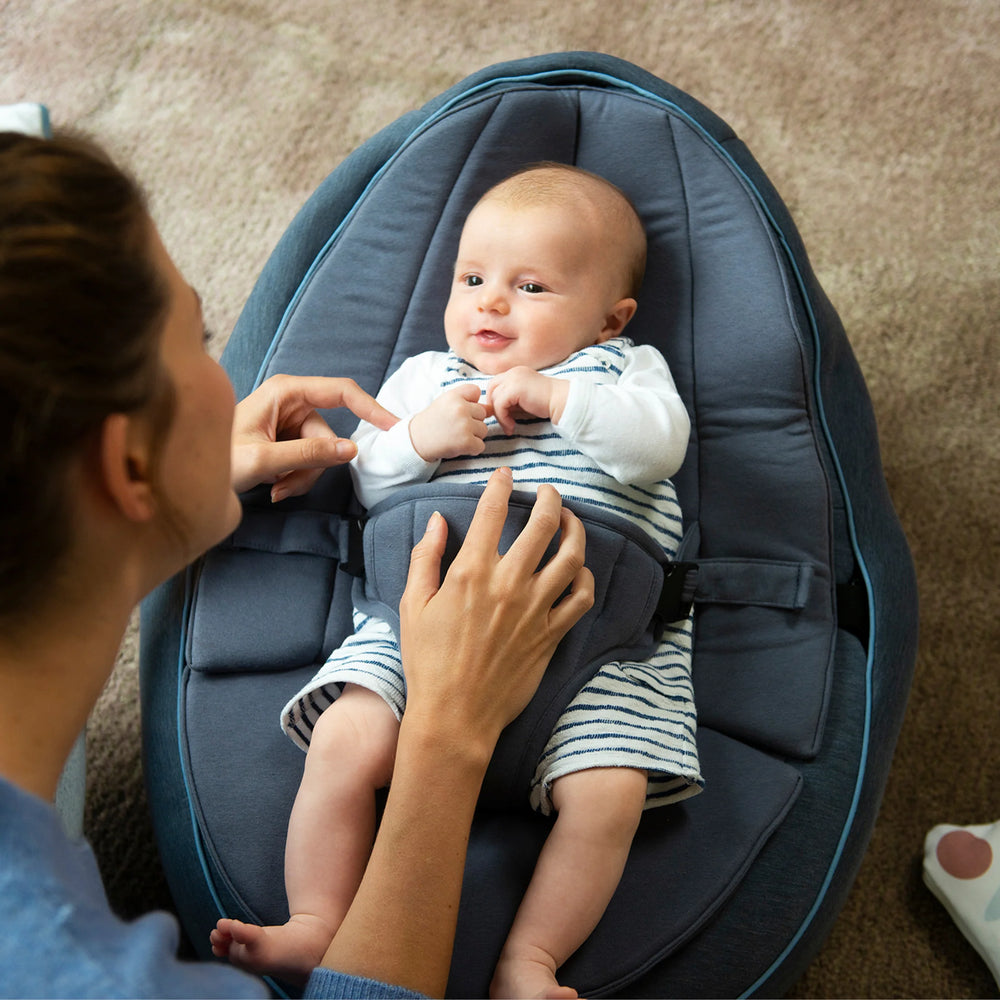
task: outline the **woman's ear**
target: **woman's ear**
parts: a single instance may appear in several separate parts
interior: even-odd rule
[[[599,335],[598,344],[620,335],[634,315],[637,309],[637,301],[633,298],[625,298],[618,301],[606,317],[604,326]]]
[[[148,429],[140,418],[120,413],[107,416],[101,426],[99,455],[100,471],[104,488],[108,496],[126,518],[136,522],[145,522],[154,518],[157,507],[151,478],[152,466]]]

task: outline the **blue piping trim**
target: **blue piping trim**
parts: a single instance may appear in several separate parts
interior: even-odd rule
[[[790,942],[767,970],[740,996],[749,997],[773,975],[799,943],[821,907],[840,862],[857,813],[865,777],[870,743],[872,703],[872,681],[877,620],[870,574],[859,547],[853,509],[843,469],[832,438],[823,403],[821,388],[820,341],[816,317],[803,276],[785,235],[757,186],[722,145],[690,114],[668,99],[629,82],[602,72],[577,70],[578,77],[604,83],[635,94],[670,109],[698,132],[731,166],[752,193],[778,237],[805,305],[815,348],[815,359],[813,377],[820,425],[830,452],[844,501],[850,541],[858,567],[868,590],[870,633],[865,679],[866,705],[860,762],[852,800],[834,856],[815,902]],[[255,388],[263,381],[263,375],[288,320],[310,279],[333,243],[374,184],[411,142],[457,105],[482,92],[507,83],[533,83],[564,76],[568,70],[561,69],[517,76],[492,78],[457,95],[436,111],[401,142],[397,150],[375,174],[323,247],[304,277],[284,314],[258,373]]]

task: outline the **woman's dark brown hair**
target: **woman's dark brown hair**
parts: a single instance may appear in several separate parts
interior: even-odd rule
[[[144,197],[138,186],[97,147],[83,138],[63,137],[47,140],[0,132],[0,475],[0,622],[32,609],[57,571],[72,539],[68,471],[71,460],[92,442],[107,415],[154,407],[165,422],[172,398],[169,382],[160,369],[158,345],[168,306],[168,292],[150,256],[152,231]]]

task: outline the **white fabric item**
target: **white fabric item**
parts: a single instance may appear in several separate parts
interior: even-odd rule
[[[0,132],[18,132],[43,137],[47,137],[50,133],[49,117],[47,108],[43,105],[35,103],[19,103],[8,105],[0,105]]]
[[[961,827],[945,824],[935,826],[925,837],[923,871],[925,884],[945,907],[962,933],[984,960],[1000,986],[1000,821],[991,824]]]

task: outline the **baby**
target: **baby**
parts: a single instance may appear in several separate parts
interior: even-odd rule
[[[354,437],[359,449],[352,470],[359,499],[368,508],[403,487],[439,478],[482,484],[497,465],[511,466],[517,489],[532,490],[549,481],[566,497],[611,508],[640,525],[673,557],[680,540],[681,515],[671,481],[685,454],[691,424],[664,359],[650,346],[635,346],[621,334],[634,314],[645,266],[646,240],[640,219],[622,192],[600,177],[572,167],[547,163],[518,173],[487,192],[470,213],[463,228],[444,323],[449,352],[429,352],[406,360],[378,393],[381,404],[404,418],[388,433],[362,423]],[[493,975],[492,996],[577,996],[557,982],[557,970],[593,931],[618,885],[642,811],[695,794],[701,787],[690,676],[691,618],[669,625],[654,655],[645,663],[607,663],[567,707],[541,757],[529,794],[533,807],[556,817]],[[282,724],[291,738],[309,752],[287,832],[285,871],[290,919],[284,926],[260,927],[223,919],[212,936],[215,953],[256,971],[303,979],[326,951],[363,876],[376,825],[375,790],[389,784],[406,689],[397,640],[385,621],[355,613],[355,631],[285,709]]]

